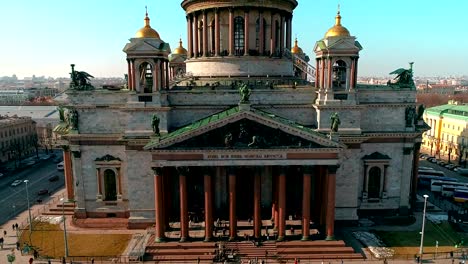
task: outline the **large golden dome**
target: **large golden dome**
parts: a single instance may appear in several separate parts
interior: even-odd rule
[[[344,27],[341,24],[341,19],[340,12],[339,10],[335,18],[335,25],[326,32],[325,37],[346,36],[350,36],[350,32]]]
[[[180,39],[179,43],[179,47],[176,48],[172,54],[183,55],[187,55],[187,51],[182,45],[182,40]]]
[[[144,21],[145,19],[145,26],[138,31],[137,32],[135,36],[137,38],[155,38],[160,39],[160,37],[156,30],[152,29],[150,25],[150,20],[148,16],[148,14],[147,12]]]
[[[298,46],[298,42],[296,37],[295,42],[294,48],[293,46],[291,49],[291,53],[294,54],[303,54],[303,50]]]

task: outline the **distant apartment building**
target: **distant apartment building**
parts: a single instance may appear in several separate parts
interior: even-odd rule
[[[423,148],[433,155],[443,157],[441,158],[455,162],[466,162],[468,151],[468,104],[460,105],[455,102],[449,102],[449,104],[429,108],[425,110],[424,117],[425,122],[432,128],[423,135]]]
[[[37,144],[36,122],[30,117],[6,116],[0,116],[0,161],[4,162],[26,156],[34,151]]]

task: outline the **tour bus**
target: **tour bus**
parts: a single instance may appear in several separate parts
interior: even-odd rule
[[[455,189],[454,193],[453,198],[455,202],[463,202],[463,203],[467,201],[468,199],[468,190],[466,189]]]
[[[430,190],[433,192],[442,192],[442,186],[445,185],[452,185],[458,187],[468,187],[468,183],[462,182],[449,182],[441,180],[435,179],[431,181],[431,185]]]
[[[58,163],[56,167],[58,168],[56,169],[60,171],[64,170],[64,162],[63,161],[59,163]]]
[[[432,180],[436,180],[448,182],[455,182],[459,181],[455,178],[447,177],[434,176],[426,175],[418,175],[418,184],[422,187],[426,187],[430,188]]]
[[[441,190],[441,195],[444,197],[453,197],[454,193],[455,190],[457,189],[464,190],[468,190],[468,184],[462,185],[463,186],[457,185],[453,185],[454,183],[449,184],[451,185],[442,185]]]
[[[444,172],[443,171],[431,170],[423,170],[419,169],[418,171],[418,175],[435,176],[443,177],[446,176]]]

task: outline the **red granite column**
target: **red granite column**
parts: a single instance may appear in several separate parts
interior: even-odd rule
[[[289,50],[291,50],[292,38],[292,14],[291,16],[287,18],[286,23],[286,48]]]
[[[332,59],[330,58],[328,58],[328,74],[327,78],[328,86],[326,87],[331,88],[332,88]]]
[[[190,15],[188,15],[186,16],[187,24],[187,36],[188,40],[187,47],[187,58],[190,59],[192,50],[191,45],[192,38],[191,33],[192,28],[191,25],[191,20]]]
[[[194,32],[194,56],[195,58],[199,56],[199,33],[198,22],[198,18],[196,14],[194,14],[194,26],[193,24]]]
[[[302,212],[302,240],[308,240],[310,235],[310,213],[311,185],[311,178],[312,168],[308,166],[304,166],[303,181],[303,191]]]
[[[279,183],[278,190],[279,188],[278,205],[278,236],[277,240],[280,241],[284,240],[285,235],[285,231],[286,209],[286,168],[282,168],[282,170],[279,175]]]
[[[208,56],[208,24],[206,11],[203,11],[203,16],[202,14],[203,20],[203,26],[202,30],[203,40],[203,48],[202,46],[203,51],[203,55],[204,57]]]
[[[355,60],[353,57],[352,60],[350,74],[350,81],[349,90],[353,90],[355,86],[354,84],[355,82],[355,72],[354,74],[355,70]]]
[[[338,167],[336,166],[328,166],[327,185],[327,194],[328,192],[327,200],[327,204],[326,227],[326,236],[327,234],[326,240],[334,240],[334,232],[335,210],[335,202],[336,180],[336,171]]]
[[[234,54],[234,17],[233,10],[231,7],[229,10],[229,56],[233,56]]]
[[[229,231],[229,240],[233,240],[236,238],[237,234],[237,226],[236,205],[236,175],[232,172],[230,172],[228,178],[229,176]]]
[[[321,74],[320,77],[320,88],[324,88],[324,84],[325,68],[325,60],[326,59],[322,58],[320,60],[321,65],[320,70]]]
[[[211,241],[213,234],[213,209],[212,202],[213,204],[212,195],[212,180],[211,176],[207,172],[204,176],[204,190],[205,212],[205,241]]]
[[[246,56],[249,55],[249,12],[246,10],[244,13],[244,50],[244,54],[242,55]]]
[[[274,177],[275,181],[274,199],[273,210],[273,217],[272,215],[274,222],[274,230],[278,230],[278,220],[279,222],[278,213],[278,204],[279,198],[278,200],[279,194],[279,177],[277,176]]]
[[[185,167],[178,167],[177,170],[179,173],[179,182],[180,204],[180,227],[181,233],[180,242],[186,242],[189,237],[189,229],[188,210],[187,191],[187,187],[186,176],[189,170]]]
[[[256,169],[254,177],[254,237],[256,238],[260,238],[261,236],[261,227],[262,223],[261,218],[261,177],[259,169]]]
[[[217,9],[215,9],[215,56],[219,56],[220,52],[220,36],[219,19],[219,10]]]
[[[67,192],[67,198],[70,200],[74,199],[74,193],[73,176],[71,160],[71,151],[68,149],[64,149],[63,152],[64,166],[65,184]]]
[[[162,176],[162,168],[156,167],[157,168],[153,168],[154,173],[154,177],[155,209],[155,241],[158,242],[163,242],[165,237],[164,232],[163,216],[162,212],[163,208],[163,199]]]

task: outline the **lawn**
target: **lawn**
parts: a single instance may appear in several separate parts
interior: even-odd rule
[[[89,234],[67,233],[69,253],[69,256],[88,256],[92,257],[101,256],[117,256],[122,254],[131,238],[131,235],[127,234]],[[35,222],[31,238],[32,244],[35,248],[37,248],[40,255],[55,258],[61,258],[64,254],[64,233],[58,224],[53,224],[42,222]],[[25,243],[29,244],[29,230],[25,230],[22,235],[20,240],[22,245]]]
[[[468,234],[457,233],[450,225],[447,221],[440,224],[435,224],[427,220],[424,235],[424,253],[436,253],[436,241],[438,241],[438,246],[437,253],[456,251],[455,244],[461,241],[461,239],[468,242]],[[413,255],[419,253],[420,241],[420,231],[394,231],[390,232],[378,231],[374,231],[383,241],[387,246],[395,250],[395,255]]]

